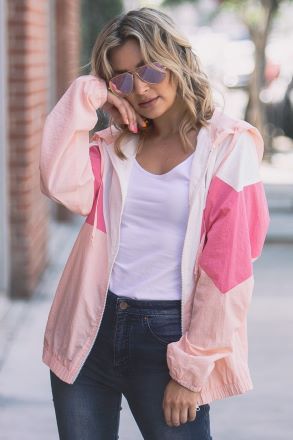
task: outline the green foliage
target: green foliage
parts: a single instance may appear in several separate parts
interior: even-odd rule
[[[225,9],[234,11],[242,20],[246,24],[250,31],[253,29],[260,30],[262,29],[258,28],[266,23],[268,10],[270,10],[273,16],[275,15],[278,10],[279,5],[286,0],[256,0],[258,1],[250,0],[217,0],[217,7],[215,8],[213,13],[209,15],[208,19],[211,21],[221,10]],[[163,5],[168,6],[172,6],[179,5],[185,3],[191,3],[195,5],[199,0],[164,0]]]
[[[122,0],[82,0],[81,35],[81,52],[80,56],[81,62],[81,67],[89,63],[92,49],[96,39],[103,26],[110,20],[121,13],[123,10],[123,4]],[[98,122],[92,131],[93,132],[106,128],[108,125],[108,117],[100,108],[97,110]],[[90,66],[82,69],[79,74],[83,75],[88,74],[90,70]]]
[[[123,8],[123,0],[82,0],[82,18],[81,16],[82,36],[81,65],[89,63],[91,51],[97,36],[105,23],[122,12]],[[84,74],[88,72],[83,72]]]
[[[220,6],[235,9],[237,10],[247,6],[252,6],[254,5],[256,7],[261,6],[265,3],[269,3],[268,0],[257,1],[249,0],[218,0],[217,2],[219,7]],[[198,3],[198,0],[164,0],[162,4],[164,6],[173,6],[185,3]],[[273,5],[273,9],[277,9],[279,5],[283,0],[271,0],[271,1]]]
[[[173,6],[185,3],[196,3],[199,1],[197,0],[165,0],[162,2],[162,6]]]

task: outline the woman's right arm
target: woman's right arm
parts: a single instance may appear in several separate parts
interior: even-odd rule
[[[100,108],[107,100],[107,89],[105,81],[92,75],[86,75],[76,78],[46,118],[41,146],[39,167],[41,191],[51,199],[62,204],[73,212],[83,215],[88,215],[91,210],[94,198],[95,182],[90,156],[89,143],[89,131],[95,127],[97,120],[96,109]]]

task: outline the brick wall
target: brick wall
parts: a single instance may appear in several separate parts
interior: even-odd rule
[[[81,20],[80,19],[80,2],[75,0],[63,0],[56,2],[56,69],[57,73],[56,80],[56,91],[57,99],[59,99],[68,87],[73,79],[79,75],[80,59]],[[60,205],[58,205],[56,209],[56,218],[61,221],[69,220],[72,216],[70,212]]]
[[[46,55],[48,50],[47,14],[48,10],[46,1],[25,1],[9,0],[7,3],[8,13],[8,86],[9,135],[10,197],[11,265],[11,284],[10,292],[11,296],[29,296],[34,288],[40,274],[45,266],[47,251],[47,205],[39,189],[39,172],[38,168],[39,148],[43,123],[47,107],[47,67],[48,59]]]
[[[79,1],[73,0],[56,1],[56,35],[57,39],[56,46],[57,70],[56,86],[58,99],[63,94],[70,84],[73,79],[79,74],[80,52],[81,25],[80,14],[80,5]]]
[[[11,269],[10,296],[29,297],[32,293],[41,274],[46,265],[47,255],[49,203],[47,198],[40,192],[38,160],[43,125],[48,108],[49,86],[50,82],[48,77],[50,58],[50,45],[48,16],[49,12],[49,0],[7,0],[8,20],[8,103],[9,139],[10,197]],[[58,28],[56,45],[58,49],[57,62],[57,87],[60,94],[66,83],[76,74],[79,46],[79,25],[78,6],[79,0],[57,0],[58,10],[62,4],[63,21]],[[59,22],[61,17],[56,10]],[[61,48],[64,48],[63,57]],[[59,35],[62,26],[62,34]]]

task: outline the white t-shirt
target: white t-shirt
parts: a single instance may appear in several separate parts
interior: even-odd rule
[[[146,171],[135,159],[131,174],[121,223],[119,251],[115,260],[110,279],[110,290],[118,295],[126,296],[136,299],[154,299],[176,300],[181,299],[181,260],[184,240],[187,224],[189,208],[189,180],[192,160],[194,152],[189,157],[165,174],[157,175]]]

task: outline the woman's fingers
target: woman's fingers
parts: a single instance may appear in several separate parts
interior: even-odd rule
[[[127,101],[126,102],[127,104],[125,105],[128,105],[130,110],[132,114],[131,122],[136,129],[137,129],[138,124],[141,127],[145,128],[146,126],[145,120],[144,119],[140,114],[136,112],[132,105]]]
[[[188,409],[188,421],[194,421],[196,418],[196,407],[193,406],[195,405],[190,405]]]
[[[176,407],[172,407],[171,412],[171,426],[177,427],[175,426],[180,426],[181,422],[180,421],[180,409]]]
[[[188,422],[193,422],[196,418],[196,409],[190,406],[190,407],[186,406],[170,405],[166,405],[164,409],[164,414],[166,423],[170,426],[173,427],[179,426]]]
[[[171,421],[170,425],[175,427],[193,420],[194,419],[190,420],[188,416],[188,406],[172,406],[171,409]]]
[[[108,93],[107,102],[111,104],[118,110],[122,117],[123,122],[128,125],[129,123],[128,114],[126,106],[122,99],[123,98],[118,97],[111,92],[109,90]]]
[[[181,408],[179,416],[180,424],[183,424],[187,422],[188,420],[188,406],[186,406]]]
[[[122,123],[128,125],[130,131],[137,133],[138,131],[138,125],[143,128],[146,128],[146,123],[143,117],[137,113],[131,104],[124,98],[116,95],[110,91],[108,91],[108,95],[107,102],[104,106],[105,111],[109,111],[117,122]],[[122,118],[117,118],[117,115],[115,111],[116,109],[119,113]]]
[[[196,416],[196,409],[197,403],[198,393],[190,390],[176,382],[175,380],[171,379],[165,388],[162,405],[166,422],[169,426],[178,426],[185,423],[195,420]]]
[[[142,127],[143,128],[145,128],[147,124],[146,123],[144,118],[137,113],[136,114],[136,118],[138,125]]]
[[[135,110],[129,102],[125,100],[126,102],[126,107],[128,108],[130,117],[129,115],[130,123],[130,127],[129,127],[132,131],[137,132],[138,130],[138,126],[144,128],[146,127],[146,123],[144,118],[138,113]]]
[[[118,96],[114,94],[114,97],[121,101],[125,106],[125,107],[127,114],[127,118],[129,122],[128,124],[130,129],[133,131],[137,130],[137,127],[135,127],[136,121],[135,111],[125,98],[121,97]],[[115,90],[118,94],[119,93],[115,85],[113,83],[111,87],[114,87],[114,92]]]
[[[167,407],[163,408],[165,420],[167,425],[172,426],[172,414],[171,407],[169,406],[165,406]]]

